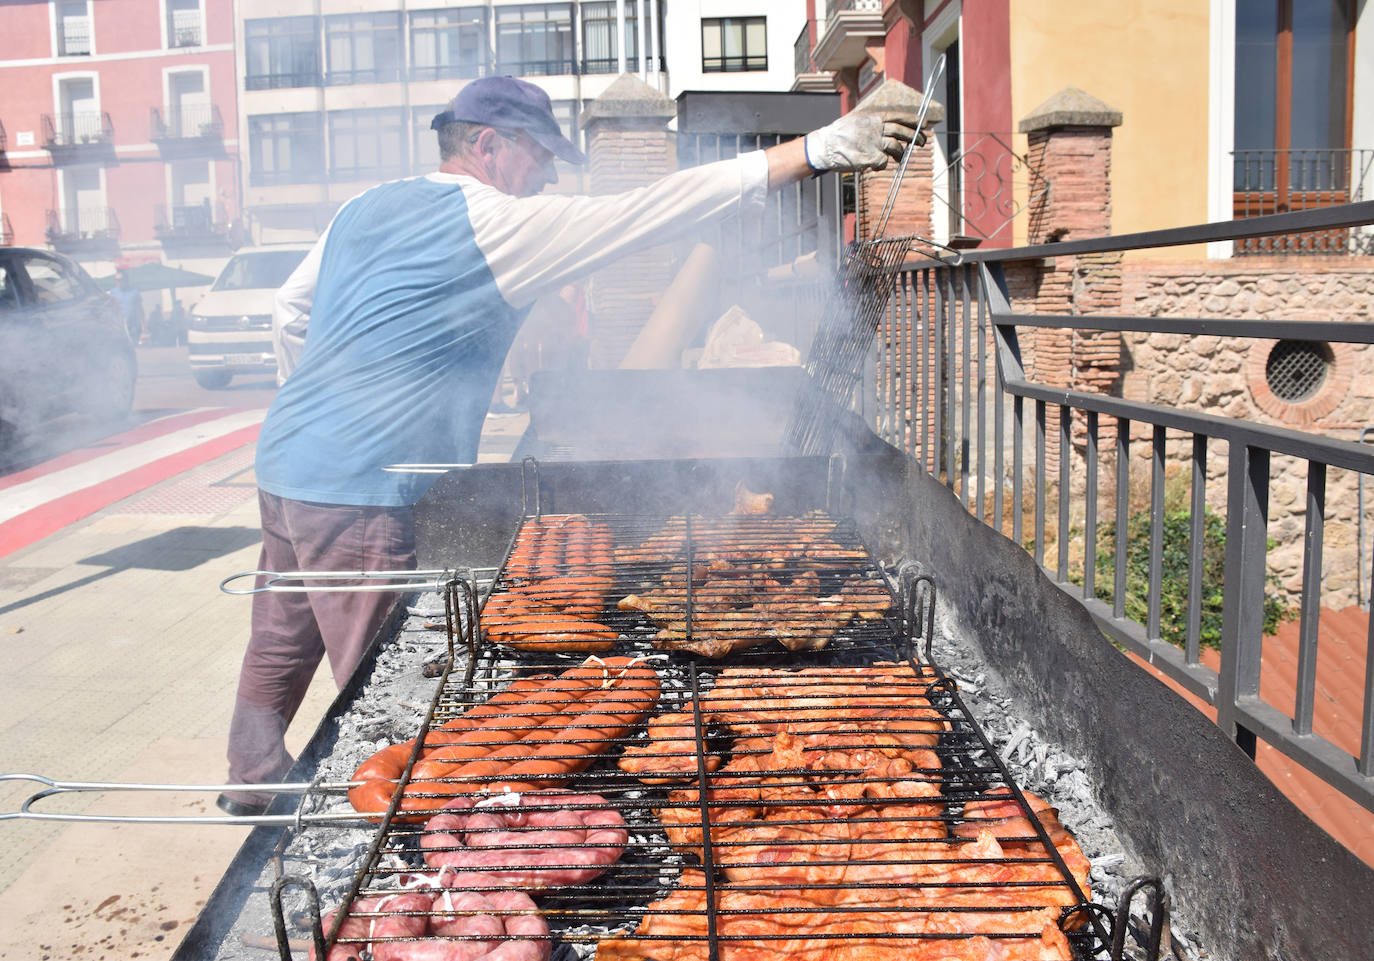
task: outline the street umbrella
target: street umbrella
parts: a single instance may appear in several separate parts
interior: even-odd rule
[[[175,267],[158,262],[151,262],[120,268],[128,277],[130,287],[136,290],[145,291],[205,286],[213,282],[215,278],[212,276]],[[115,275],[111,274],[96,281],[103,289],[112,289],[115,285]]]

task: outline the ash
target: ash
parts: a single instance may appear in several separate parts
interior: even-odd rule
[[[1102,785],[1091,775],[1089,765],[1040,735],[1019,716],[1007,685],[983,657],[979,646],[962,636],[962,630],[947,616],[938,613],[930,657],[941,670],[957,681],[961,698],[1021,788],[1034,792],[1059,809],[1062,824],[1073,834],[1092,865],[1090,880],[1093,901],[1115,912],[1126,887],[1139,876],[1159,876],[1160,867],[1142,864],[1124,845],[1112,819],[1096,799],[1102,793]],[[1211,961],[1214,957],[1203,947],[1196,927],[1175,906],[1170,875],[1162,875],[1171,900],[1170,916],[1160,951],[1161,958],[1171,952],[1182,961]],[[1141,959],[1149,927],[1149,894],[1141,891],[1133,901],[1126,955]]]

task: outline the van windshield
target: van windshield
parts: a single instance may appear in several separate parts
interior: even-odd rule
[[[278,250],[234,254],[210,289],[217,291],[227,291],[251,289],[280,288],[294,269],[305,257],[307,250]]]

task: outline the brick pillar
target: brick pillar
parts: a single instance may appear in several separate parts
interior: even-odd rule
[[[902,181],[884,235],[894,237],[915,234],[928,237],[932,235],[932,165],[931,128],[944,118],[944,107],[933,101],[926,116],[927,145],[914,151]],[[856,240],[872,239],[898,165],[891,162],[885,170],[864,172],[858,175],[856,202]],[[858,111],[891,107],[917,114],[922,97],[921,93],[896,80],[885,80],[858,104]]]
[[[616,193],[651,183],[677,169],[675,136],[665,126],[676,114],[675,103],[631,74],[624,74],[611,84],[580,116],[587,137],[590,190],[593,194]],[[591,277],[588,302],[591,316],[590,366],[601,369],[617,366],[671,279],[670,252],[660,247],[631,255]]]
[[[1112,128],[1121,124],[1122,114],[1072,86],[1057,93],[1020,121],[1019,131],[1028,135],[1028,163],[1049,183],[1048,191],[1030,207],[1029,242],[1033,244],[1104,236],[1111,233],[1111,154]],[[1035,332],[1033,376],[1038,382],[1077,390],[1111,393],[1120,379],[1122,339],[1118,332],[1041,329]],[[1113,313],[1121,304],[1121,256],[1118,252],[1057,258],[1038,272],[1036,312],[1078,314]],[[1081,415],[1072,426],[1075,445],[1081,445],[1086,435]],[[1113,424],[1103,423],[1100,436],[1103,443],[1114,437]],[[1057,413],[1050,411],[1049,427],[1058,432]]]

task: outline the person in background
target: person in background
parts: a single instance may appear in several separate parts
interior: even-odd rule
[[[742,213],[760,211],[768,192],[823,171],[878,169],[900,155],[915,134],[913,116],[854,112],[802,139],[679,172],[640,189],[607,196],[539,195],[557,179],[553,161],[584,162],[583,154],[563,136],[544,91],[512,77],[488,77],[470,82],[433,121],[442,157],[438,173],[381,184],[349,200],[277,295],[273,326],[290,364],[261,429],[255,465],[263,536],[260,571],[407,570],[415,567],[412,507],[434,477],[382,470],[388,464],[475,462],[480,431],[508,350],[533,302],[624,256]],[[220,808],[234,815],[262,812],[273,794],[250,785],[278,782],[293,765],[282,738],[324,655],[339,686],[350,677],[394,600],[377,592],[256,593],[229,736],[229,782],[245,786],[217,798]]]
[[[144,318],[141,292],[130,286],[127,271],[118,268],[115,275],[115,285],[111,292],[119,302],[125,326],[132,344],[139,345],[143,336]]]

